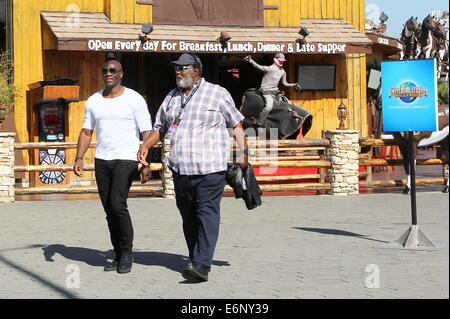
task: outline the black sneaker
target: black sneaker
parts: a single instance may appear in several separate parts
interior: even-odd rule
[[[114,260],[106,265],[105,264],[104,271],[116,271],[118,268],[119,263],[117,259],[114,259]]]
[[[184,273],[188,276],[196,279],[202,281],[208,281],[208,274],[211,270],[209,268],[201,264],[197,263],[192,263],[192,267],[189,267],[189,263]]]
[[[130,272],[131,270],[134,258],[132,253],[122,253],[121,256],[118,267],[117,268],[117,272],[123,274]]]

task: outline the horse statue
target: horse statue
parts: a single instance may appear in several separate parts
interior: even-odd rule
[[[420,32],[419,38],[418,38],[421,49],[421,52],[417,58],[435,58],[437,62],[437,76],[440,80],[443,70],[445,74],[445,80],[448,81],[448,72],[449,68],[448,57],[448,30],[446,30],[444,23],[428,14],[423,21]]]
[[[431,15],[427,15],[429,16],[425,17],[421,25],[420,35],[418,39],[422,50],[421,55],[420,53],[419,58],[423,58],[427,59],[436,57],[439,49],[439,44],[441,39],[445,39],[445,31],[441,28],[438,27],[438,23],[435,21]]]
[[[308,132],[312,125],[312,121],[313,117],[311,113],[299,107],[292,104],[281,92],[275,97],[273,107],[263,125],[258,124],[256,120],[265,107],[265,100],[262,93],[256,88],[245,90],[242,100],[240,111],[245,117],[244,121],[243,121],[245,129],[250,128],[258,129],[259,128],[264,128],[267,130],[274,128],[278,129],[278,139],[294,139],[301,133],[304,137]]]
[[[429,132],[419,132],[414,134],[414,155],[417,155],[417,147],[428,147],[434,145],[439,145],[442,153],[441,159],[448,164],[449,160],[449,105],[439,106],[438,111],[438,117],[439,131],[431,133]],[[402,193],[409,194],[411,189],[410,170],[408,159],[410,158],[409,147],[409,141],[407,137],[404,133],[396,132],[393,133],[394,139],[399,148],[402,155],[404,168],[407,175],[407,185]],[[444,194],[449,192],[449,177],[446,184],[443,189]]]
[[[419,43],[418,39],[420,34],[420,26],[417,18],[412,17],[407,20],[403,29],[400,40],[404,45],[404,49],[402,53],[402,59],[417,59],[421,51],[419,47]]]
[[[437,51],[435,55],[437,60],[438,68],[438,79],[440,79],[442,71],[444,70],[446,76],[444,81],[448,81],[449,62],[448,49],[449,42],[448,35],[448,29],[446,29],[445,24],[441,23],[440,20],[435,20],[435,28],[433,31],[433,35],[437,42]]]

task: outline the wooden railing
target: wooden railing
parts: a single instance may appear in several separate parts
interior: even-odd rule
[[[249,148],[257,155],[249,158],[254,168],[267,168],[271,169],[286,168],[318,168],[319,174],[276,175],[256,177],[261,183],[261,190],[266,191],[295,191],[306,190],[325,191],[330,189],[329,183],[325,183],[326,170],[331,166],[330,162],[325,160],[325,153],[330,141],[323,139],[307,139],[300,141],[260,141],[249,139]],[[82,186],[75,185],[61,186],[48,186],[43,187],[16,187],[15,191],[16,195],[49,194],[80,194],[97,193],[96,185]],[[73,142],[53,143],[42,142],[38,143],[21,143],[15,144],[15,150],[27,151],[33,149],[53,148],[58,149],[75,149],[78,144]],[[14,171],[26,173],[48,171],[59,171],[72,172],[72,164],[63,165],[15,165]],[[162,180],[151,180],[143,185],[138,182],[133,183],[130,193],[145,193],[151,196],[162,196]],[[162,163],[151,163],[151,170],[160,172],[163,168]],[[93,163],[85,163],[84,171],[93,171],[95,168]],[[89,148],[94,148],[96,144],[92,143]],[[226,191],[232,191],[227,186]]]
[[[38,187],[15,187],[15,195],[59,194],[94,194],[98,192],[96,185],[63,185],[59,186],[55,185],[48,185],[50,186]],[[15,150],[19,150],[26,151],[34,149],[77,149],[77,142],[40,142],[38,143],[15,143]],[[27,173],[49,171],[57,171],[72,172],[73,166],[74,165],[67,164],[63,165],[14,165],[14,172],[25,172]],[[144,193],[153,196],[162,197],[162,185],[161,180],[151,180],[145,184],[141,184],[138,182],[134,182],[130,189],[130,193]],[[162,171],[162,163],[151,163],[151,171]],[[84,171],[94,171],[95,167],[93,163],[88,163],[84,165]],[[95,148],[96,144],[95,142],[90,144],[89,148]],[[161,147],[160,143],[155,147]]]
[[[270,169],[273,173],[266,176],[261,174],[257,176],[261,189],[266,192],[289,191],[314,191],[319,194],[330,190],[330,183],[326,182],[327,169],[331,168],[331,163],[326,158],[326,150],[330,145],[330,141],[326,139],[314,139],[270,141],[259,140],[248,138],[249,149],[256,154],[250,158],[250,162],[255,169]],[[370,139],[360,139],[361,152],[359,156],[359,164],[367,169],[363,172],[359,172],[360,186],[367,187],[389,187],[406,185],[406,180],[394,180],[372,181],[372,168],[379,166],[403,166],[403,159],[382,159],[373,157],[373,149],[377,147],[394,146],[394,142],[390,140]],[[16,187],[14,192],[18,195],[45,194],[97,194],[97,187],[93,185],[82,186],[76,185],[68,185],[66,186],[27,187]],[[150,196],[163,196],[163,180],[151,180],[143,185],[138,181],[134,182],[131,188],[130,193],[144,193]],[[72,172],[72,164],[63,165],[14,165],[15,172],[22,172],[29,173],[47,171],[57,171]],[[25,151],[42,148],[73,149],[77,148],[77,143],[68,142],[60,143],[21,143],[15,144],[15,150]],[[287,168],[295,169],[308,168],[316,169],[318,173],[280,174],[277,170]],[[431,158],[417,160],[417,165],[446,165],[441,159]],[[417,185],[441,184],[445,182],[444,178],[417,179]],[[151,171],[160,172],[164,169],[162,163],[151,163]],[[94,163],[85,163],[84,171],[94,171]],[[93,148],[97,144],[93,143],[89,146]],[[227,186],[226,191],[230,192],[232,190]],[[157,147],[161,147],[160,143]]]
[[[371,172],[373,167],[392,167],[403,166],[403,160],[398,158],[394,159],[388,158],[373,158],[374,148],[392,147],[396,147],[395,141],[391,139],[387,140],[379,139],[361,139],[360,142],[361,149],[360,160],[360,166],[367,167],[366,172],[370,171]],[[360,182],[360,186],[372,188],[379,187],[390,187],[407,186],[407,180],[405,179],[395,180],[393,179],[377,181],[373,181],[371,173],[367,173],[367,178]],[[428,178],[416,178],[416,185],[442,185],[446,182],[446,178],[444,177]],[[445,162],[438,158],[428,158],[424,159],[416,159],[416,165],[442,165],[440,166],[448,165],[448,162]],[[399,168],[403,171],[403,167]]]
[[[319,193],[330,190],[330,184],[325,181],[326,172],[331,166],[331,162],[325,159],[326,148],[330,146],[330,141],[326,139],[304,139],[299,141],[295,140],[264,140],[248,139],[249,149],[254,152],[255,156],[250,157],[249,161],[255,169],[269,169],[274,173],[269,176],[260,175],[256,177],[260,184],[260,188],[265,192],[277,192],[281,191],[285,192],[298,191],[315,191]],[[287,175],[278,175],[277,169],[293,169],[310,168],[317,169],[318,173],[299,174]]]

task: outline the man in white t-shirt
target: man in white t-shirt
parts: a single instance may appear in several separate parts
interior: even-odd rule
[[[89,146],[94,128],[96,129],[97,144],[95,156],[95,175],[99,194],[105,212],[111,239],[115,254],[115,260],[105,266],[104,271],[116,271],[120,273],[126,273],[131,271],[133,260],[132,250],[134,233],[131,219],[127,206],[127,200],[133,177],[138,167],[136,156],[140,146],[140,132],[145,139],[152,129],[151,118],[144,98],[136,92],[121,85],[123,74],[122,66],[116,59],[111,59],[104,64],[102,71],[105,88],[91,96],[86,102],[83,125],[79,136],[76,160],[73,169],[76,176],[81,176],[83,172],[83,157]]]

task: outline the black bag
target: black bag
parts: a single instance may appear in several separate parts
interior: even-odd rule
[[[242,198],[244,201],[248,210],[251,210],[261,205],[262,204],[261,199],[262,192],[257,182],[252,166],[249,163],[246,168],[242,169],[238,164],[232,163],[234,164],[228,164],[228,168],[226,174],[226,180],[229,186],[233,188],[235,196],[235,198]]]

